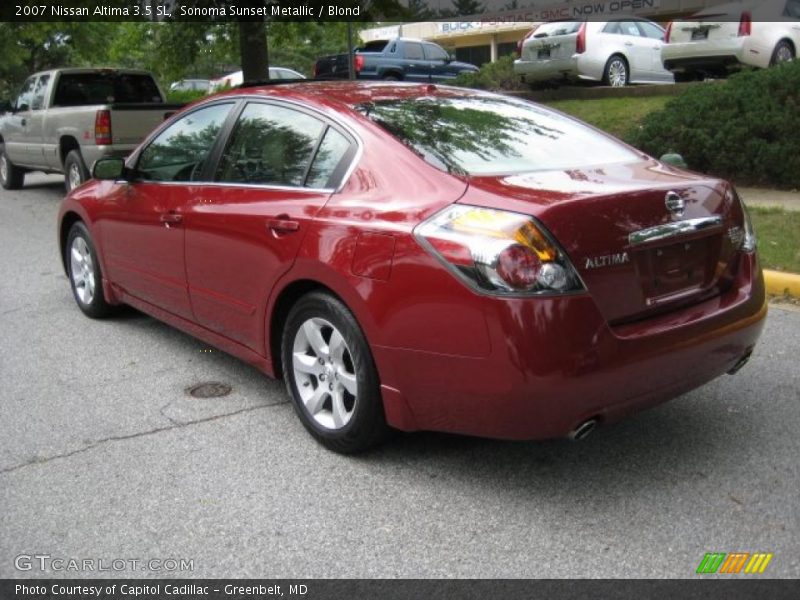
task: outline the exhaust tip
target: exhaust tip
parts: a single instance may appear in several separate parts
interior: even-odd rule
[[[726,374],[730,375],[734,375],[748,363],[752,355],[752,349],[749,349]]]
[[[590,435],[593,432],[597,425],[597,419],[592,418],[585,421],[572,430],[567,436],[568,439],[572,441],[579,441],[584,439]]]

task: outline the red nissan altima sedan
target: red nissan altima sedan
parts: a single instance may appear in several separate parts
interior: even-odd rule
[[[89,317],[103,317],[125,303],[245,360],[273,377],[283,377],[302,423],[319,442],[338,452],[356,452],[377,444],[392,430],[433,430],[517,440],[584,436],[594,427],[677,396],[745,364],[761,332],[767,308],[754,234],[745,208],[730,183],[670,167],[574,119],[529,102],[483,92],[434,85],[320,82],[239,89],[193,104],[164,123],[125,161],[105,158],[94,165],[94,179],[72,192],[64,201],[59,220],[60,249],[77,305]]]

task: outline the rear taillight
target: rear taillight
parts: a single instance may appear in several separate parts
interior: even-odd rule
[[[95,145],[108,145],[112,144],[111,114],[109,110],[99,110],[96,112],[95,125]]]
[[[539,223],[529,215],[464,205],[454,205],[438,213],[417,227],[414,233],[421,245],[444,264],[450,271],[476,291],[498,295],[537,295],[576,292],[584,289],[579,277],[566,256]]]
[[[664,37],[665,44],[670,42],[673,24],[673,22],[669,22],[666,29]]]
[[[576,43],[576,53],[579,54],[586,52],[586,22],[582,22],[577,34]]]
[[[356,73],[360,73],[363,69],[365,60],[363,56],[361,55],[355,55],[354,58],[354,65]]]
[[[752,14],[748,11],[744,11],[741,15],[739,26],[738,35],[739,37],[750,36],[752,32]]]
[[[518,41],[516,46],[517,58],[522,58],[522,52],[524,44],[535,32],[538,28],[538,25],[537,25],[525,34],[523,38]]]

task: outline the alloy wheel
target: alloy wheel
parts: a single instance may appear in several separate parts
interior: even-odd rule
[[[624,87],[627,82],[627,71],[625,63],[619,59],[615,59],[610,64],[608,70],[608,76],[609,82],[612,87]]]
[[[7,158],[4,152],[0,156],[0,181],[5,182],[8,180],[9,171]]]
[[[322,427],[332,430],[340,430],[349,423],[354,413],[358,399],[358,389],[357,376],[349,347],[339,330],[328,321],[321,318],[310,318],[299,327],[294,339],[292,355],[292,369],[299,396],[308,414]]]
[[[778,64],[788,62],[793,60],[794,58],[791,48],[785,43],[781,44],[777,50],[775,57],[775,62]]]
[[[69,168],[68,178],[69,186],[69,191],[71,191],[77,187],[82,183],[80,170],[78,165],[73,163]]]
[[[93,262],[90,250],[86,242],[83,237],[78,236],[74,238],[70,250],[70,267],[71,277],[75,290],[76,294],[81,302],[85,305],[91,304],[95,294],[96,285]]]

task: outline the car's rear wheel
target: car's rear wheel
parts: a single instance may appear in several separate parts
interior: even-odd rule
[[[314,292],[302,297],[288,315],[282,338],[282,364],[287,387],[300,420],[313,437],[330,450],[348,454],[367,450],[384,440],[389,431],[385,420],[378,376],[369,347],[361,329],[350,311],[341,301],[327,293]]]
[[[607,62],[604,72],[603,82],[607,85],[613,87],[625,87],[629,82],[629,78],[628,65],[626,61],[622,56],[614,55]]]
[[[86,226],[81,222],[76,222],[70,229],[64,249],[64,255],[73,295],[78,306],[82,312],[91,318],[100,318],[110,315],[115,308],[107,303],[103,293],[102,282],[102,273],[93,242]]]
[[[89,174],[81,155],[78,150],[73,150],[68,153],[64,164],[65,174],[65,183],[66,191],[70,192],[79,186],[84,182],[89,179]]]
[[[4,188],[10,190],[20,189],[24,183],[25,171],[19,167],[15,166],[8,157],[5,151],[5,145],[0,143],[0,184]]]
[[[771,66],[791,61],[795,59],[795,51],[791,43],[786,40],[782,40],[776,45],[771,58]]]

